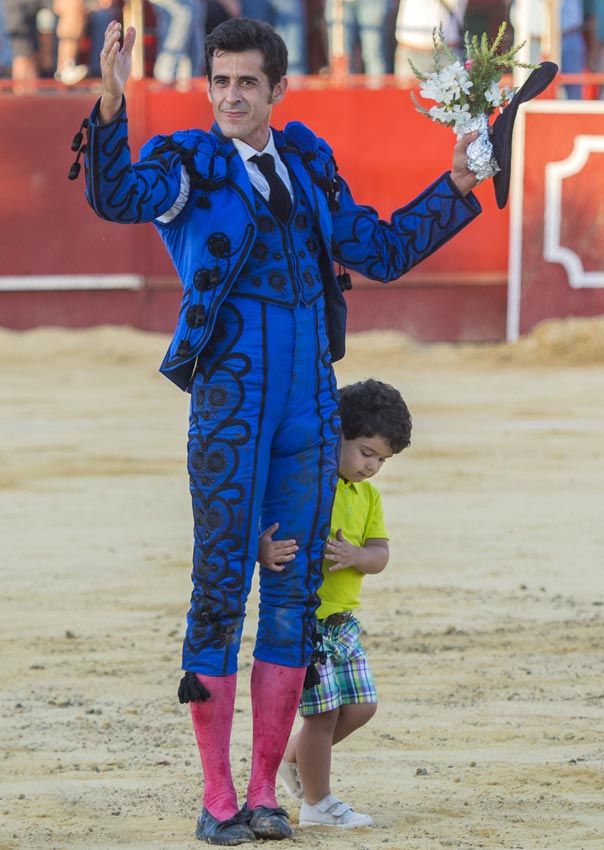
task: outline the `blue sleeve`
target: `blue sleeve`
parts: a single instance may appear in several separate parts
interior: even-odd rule
[[[85,152],[86,194],[88,202],[101,218],[118,223],[151,222],[171,208],[179,194],[181,183],[181,155],[178,147],[170,144],[169,138],[158,136],[150,140],[141,151],[141,159],[137,164],[132,164],[127,132],[128,124],[124,100],[121,110],[112,122],[105,124],[98,124],[99,101],[91,114],[88,131],[88,139]]]
[[[462,196],[449,175],[445,173],[411,202],[393,213],[390,222],[381,221],[373,208],[356,204],[345,181],[338,176],[339,190],[338,209],[332,213],[333,229],[333,258],[348,268],[356,270],[368,277],[385,282],[396,279],[427,257],[461,230],[481,212],[481,207],[474,195]]]

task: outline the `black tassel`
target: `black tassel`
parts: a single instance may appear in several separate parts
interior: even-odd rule
[[[82,121],[79,131],[74,136],[71,143],[71,150],[77,153],[76,159],[70,167],[68,174],[68,180],[76,180],[79,175],[81,168],[79,160],[82,153],[86,152],[86,146],[83,142],[83,131],[88,130],[89,122],[87,118]]]
[[[68,180],[76,180],[79,175],[81,168],[79,161],[75,161],[70,167],[68,174]]]
[[[81,165],[79,161],[81,156],[86,150],[86,145],[82,145],[78,152],[76,159],[70,167],[68,174],[68,180],[75,180],[79,175],[81,169]]]
[[[71,150],[75,152],[78,151],[82,144],[83,138],[83,130],[87,130],[89,125],[88,117],[82,121],[79,131],[74,135],[71,145]]]
[[[337,275],[337,280],[339,287],[342,292],[347,291],[352,289],[351,275],[347,272],[345,272]]]
[[[320,682],[320,677],[314,663],[312,663],[307,667],[303,687],[304,690],[308,690],[313,688],[317,686]]]
[[[336,277],[341,292],[347,291],[352,289],[352,283],[350,274],[348,273],[342,265],[339,265],[339,273]]]
[[[210,698],[211,694],[203,684],[197,677],[195,673],[187,671],[180,682],[178,690],[178,699],[181,704],[192,702],[202,702],[206,701]]]

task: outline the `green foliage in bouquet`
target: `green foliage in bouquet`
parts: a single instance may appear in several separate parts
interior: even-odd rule
[[[507,25],[503,22],[491,44],[486,34],[470,36],[466,31],[464,38],[466,57],[465,63],[454,53],[445,40],[442,25],[433,32],[434,52],[434,72],[425,74],[421,72],[410,62],[413,73],[420,82],[420,93],[424,98],[436,101],[436,106],[429,109],[423,108],[412,94],[416,108],[436,121],[446,124],[457,124],[464,120],[481,115],[491,115],[496,108],[505,106],[513,95],[513,90],[499,86],[502,75],[516,67],[531,69],[536,67],[519,61],[517,55],[524,45],[503,49]]]

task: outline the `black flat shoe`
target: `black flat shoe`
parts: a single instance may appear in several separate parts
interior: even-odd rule
[[[239,812],[232,818],[222,821],[215,819],[205,807],[197,820],[196,833],[197,839],[213,844],[233,846],[248,842],[254,842],[256,838],[255,834],[247,823],[247,819]]]
[[[248,809],[246,803],[240,812],[246,819],[256,838],[274,840],[280,840],[292,837],[292,830],[288,821],[289,816],[286,810],[280,807],[273,808],[262,806],[258,806],[253,809]]]

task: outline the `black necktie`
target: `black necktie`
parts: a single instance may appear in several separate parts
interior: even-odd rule
[[[292,205],[291,196],[285,184],[277,174],[274,159],[271,154],[266,153],[261,155],[255,155],[249,159],[258,166],[260,171],[267,181],[269,186],[269,203],[275,212],[284,223],[288,220]]]

